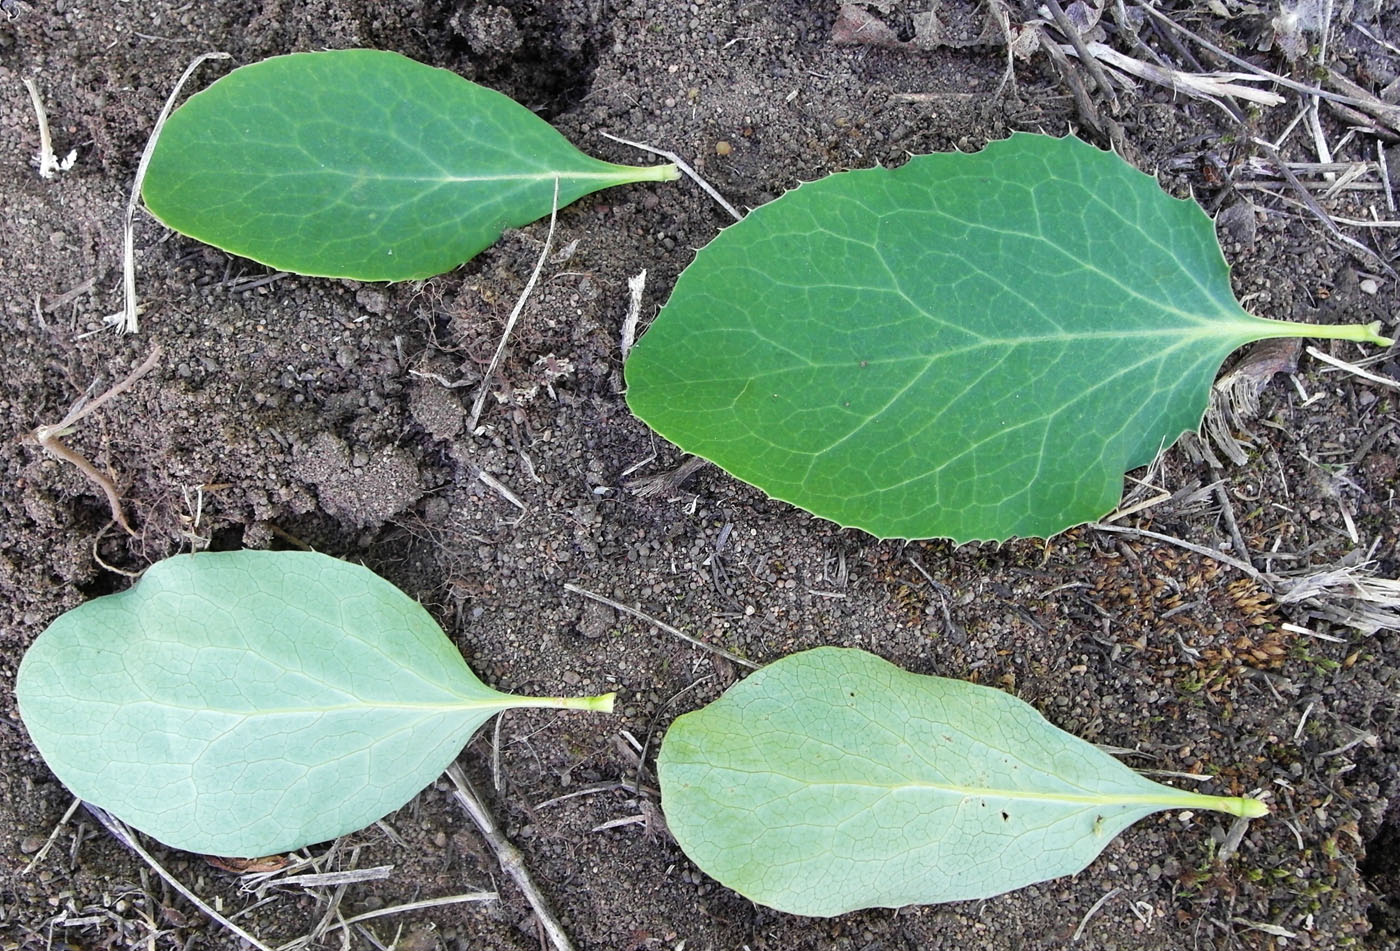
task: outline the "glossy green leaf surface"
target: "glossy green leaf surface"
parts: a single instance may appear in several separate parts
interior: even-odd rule
[[[423,607],[366,568],[314,553],[247,551],[176,556],[153,565],[135,586],[122,593],[100,597],[61,616],[40,635],[21,663],[15,692],[23,721],[51,769],[75,793],[171,846],[217,855],[254,856],[286,851],[351,832],[400,807],[444,770],[479,726],[496,712],[525,705],[611,709],[612,695],[577,700],[515,697],[484,686]]]
[[[1090,744],[1054,727],[1026,703],[1000,691],[959,681],[910,673],[861,650],[821,648],[785,657],[751,675],[702,710],[678,717],[665,736],[657,764],[667,825],[691,860],[714,879],[760,904],[803,915],[826,916],[861,908],[982,898],[1082,869],[1124,828],[1146,815],[1170,808],[1212,809],[1254,817],[1268,812],[1257,800],[1204,796],[1150,782]]]
[[[674,180],[674,165],[639,168],[606,163],[584,155],[548,124],[506,96],[439,69],[385,51],[345,50],[278,56],[235,70],[195,95],[171,115],[160,134],[141,190],[147,207],[169,227],[207,243],[276,268],[311,275],[390,281],[425,277],[451,270],[497,240],[504,230],[550,214],[557,179],[559,207],[601,188],[629,182]]]
[[[1273,336],[1331,336],[1385,343],[1372,328],[1311,327],[1252,317],[1236,303],[1211,222],[1194,203],[1170,198],[1152,179],[1115,156],[1074,139],[1018,134],[978,152],[916,156],[899,168],[845,172],[804,185],[751,213],[701,250],[626,363],[627,399],[633,411],[664,437],[772,495],[830,520],[884,537],[983,539],[1050,535],[1109,512],[1121,496],[1123,475],[1199,424],[1215,374],[1226,354],[1248,341]]]

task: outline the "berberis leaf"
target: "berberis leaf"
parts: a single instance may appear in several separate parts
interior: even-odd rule
[[[675,180],[675,166],[630,167],[603,162],[584,155],[548,124],[506,96],[439,69],[381,50],[343,50],[279,56],[237,69],[186,101],[168,120],[157,141],[141,191],[147,207],[169,227],[207,243],[276,268],[311,275],[388,281],[427,277],[453,269],[498,239],[504,228],[523,225],[551,213],[556,180],[560,207],[601,188],[630,182]]]
[[[884,537],[982,539],[1050,535],[1105,514],[1120,498],[1124,471],[1144,464],[1202,418],[1213,377],[1229,351],[1265,337],[1314,336],[1388,343],[1373,327],[1308,326],[1253,317],[1236,303],[1210,221],[1195,204],[1165,195],[1154,180],[1113,155],[1071,138],[1018,134],[974,154],[919,155],[899,168],[845,172],[801,186],[723,232],[699,253],[626,365],[631,410],[666,438],[775,496],[825,518]]]
[[[1140,818],[1164,809],[1210,809],[1253,818],[1269,811],[1258,800],[1209,796],[1174,789],[1145,779],[1090,744],[1052,726],[1024,701],[988,687],[907,672],[861,650],[821,648],[785,657],[742,680],[709,706],[676,719],[664,738],[657,765],[666,823],[687,855],[712,878],[757,902],[798,915],[830,916],[861,908],[982,898],[1082,869],[1122,830]]]
[[[217,855],[256,856],[291,850],[353,831],[398,808],[446,768],[478,727],[496,712],[515,707],[564,707],[611,710],[612,695],[580,699],[515,697],[484,686],[423,607],[367,569],[315,553],[246,551],[178,556],[158,562],[128,591],[95,599],[57,618],[24,655],[15,685],[20,712],[31,736],[55,774],[75,793],[171,846]]]

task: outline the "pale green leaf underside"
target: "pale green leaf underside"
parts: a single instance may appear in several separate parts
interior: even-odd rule
[[[685,852],[707,874],[758,903],[798,914],[827,916],[857,909],[986,897],[1082,869],[1124,828],[1146,815],[1168,808],[1206,808],[1253,816],[1266,811],[1260,802],[1187,793],[1146,780],[1093,746],[1054,727],[1027,704],[1000,691],[955,680],[909,673],[861,650],[821,648],[786,657],[749,676],[707,707],[678,718],[665,736],[658,763],[665,820]]]
[[[974,154],[918,155],[900,168],[843,172],[800,187],[725,230],[697,256],[627,363],[628,402],[634,412],[666,438],[774,495],[828,519],[884,537],[983,539],[1049,535],[1106,513],[1120,497],[1123,475],[1199,424],[1214,375],[1228,352],[1255,338],[1308,333],[1307,328],[1252,317],[1236,303],[1211,223],[1196,205],[1167,196],[1154,181],[1113,155],[1071,138],[1018,134]]]
[[[400,807],[445,769],[483,721],[510,706],[590,705],[589,701],[538,700],[500,693],[481,684],[424,608],[368,569],[315,553],[246,551],[173,557],[153,565],[132,589],[90,601],[56,620],[25,654],[15,687],[22,718],[49,766],[73,792],[171,846],[218,855],[252,856],[287,851],[353,831]]]
[[[169,227],[218,247],[280,269],[313,275],[378,280],[421,278],[451,270],[497,240],[505,228],[523,225],[550,213],[557,178],[559,207],[601,188],[628,182],[675,179],[674,166],[636,168],[606,163],[584,155],[544,121],[508,97],[452,74],[382,50],[346,50],[275,57],[233,71],[190,99],[172,115],[161,132],[144,181],[143,197],[148,208]]]

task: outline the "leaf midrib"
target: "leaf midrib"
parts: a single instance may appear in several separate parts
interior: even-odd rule
[[[1164,808],[1174,805],[1190,805],[1198,802],[1198,794],[1182,790],[1173,795],[1157,794],[1101,794],[1039,793],[1028,790],[1003,789],[995,787],[960,786],[922,781],[912,781],[897,783],[883,783],[852,781],[810,781],[772,770],[752,771],[700,763],[678,765],[701,766],[712,771],[750,776],[779,776],[809,789],[819,788],[826,789],[849,788],[879,790],[887,794],[903,791],[930,791],[966,799],[980,798],[1032,802],[1058,802],[1077,805],[1155,805]]]
[[[811,361],[791,349],[741,327],[725,328],[726,333],[750,333],[792,354],[801,363],[743,375],[706,377],[705,383],[748,382],[804,369],[819,370],[859,368],[923,363],[926,369],[941,361],[990,348],[1006,348],[1083,341],[1164,338],[1175,339],[1181,344],[1213,339],[1231,340],[1236,348],[1267,333],[1262,325],[1240,322],[1227,325],[1152,330],[1073,332],[1014,338],[992,338],[964,330],[981,338],[978,342],[932,354],[916,353],[905,356],[864,359],[854,357],[837,361]]]
[[[189,705],[148,698],[125,701],[114,701],[109,705],[124,708],[144,706],[238,717],[246,720],[265,716],[322,715],[340,712],[386,711],[394,710],[445,713],[487,709],[503,709],[520,706],[540,705],[532,702],[541,698],[510,697],[497,699],[463,700],[450,703],[423,703],[370,701],[297,707],[277,707],[253,710],[224,708],[213,705]]]
[[[380,173],[367,173],[343,168],[326,167],[318,169],[288,170],[271,173],[265,171],[256,176],[261,180],[271,179],[337,176],[367,182],[407,182],[417,184],[434,185],[510,181],[550,181],[557,178],[561,180],[616,180],[620,182],[629,181],[633,170],[585,172],[565,171],[475,176],[441,175],[392,175]]]

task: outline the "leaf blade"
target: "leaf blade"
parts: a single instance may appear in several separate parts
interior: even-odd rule
[[[361,828],[410,799],[452,761],[478,727],[495,712],[519,705],[567,705],[569,701],[514,697],[482,685],[422,606],[365,568],[309,552],[232,552],[179,556],[156,563],[133,589],[89,602],[57,619],[24,655],[15,687],[22,717],[47,763],[72,791],[172,846],[220,855],[263,855],[297,848]]]
[[[1167,807],[1213,808],[1258,815],[1259,803],[1204,796],[1164,787],[1143,778],[1092,746],[1053,727],[1028,705],[998,690],[905,672],[861,650],[820,648],[784,658],[743,680],[706,708],[678,718],[664,739],[658,763],[666,821],[687,855],[708,874],[757,902],[798,914],[833,915],[856,909],[985,897],[1084,868],[1117,833],[1138,819]]]
[[[845,172],[801,186],[720,234],[682,275],[661,314],[631,352],[626,369],[629,407],[661,435],[768,493],[827,519],[883,537],[979,539],[1050,535],[1104,514],[1121,495],[1122,476],[1199,423],[1216,369],[1229,352],[1249,340],[1300,330],[1249,315],[1236,304],[1210,221],[1194,204],[1167,197],[1150,177],[1078,140],[1017,134],[978,153],[917,156],[900,168]]]
[[[504,228],[523,225],[550,213],[557,176],[560,208],[598,189],[626,182],[675,179],[673,166],[639,168],[610,164],[584,155],[549,125],[507,97],[455,75],[382,50],[343,50],[273,57],[235,70],[192,97],[171,116],[161,133],[143,184],[143,198],[154,215],[179,232],[276,268],[319,276],[379,280],[424,278],[454,268],[497,240]]]

